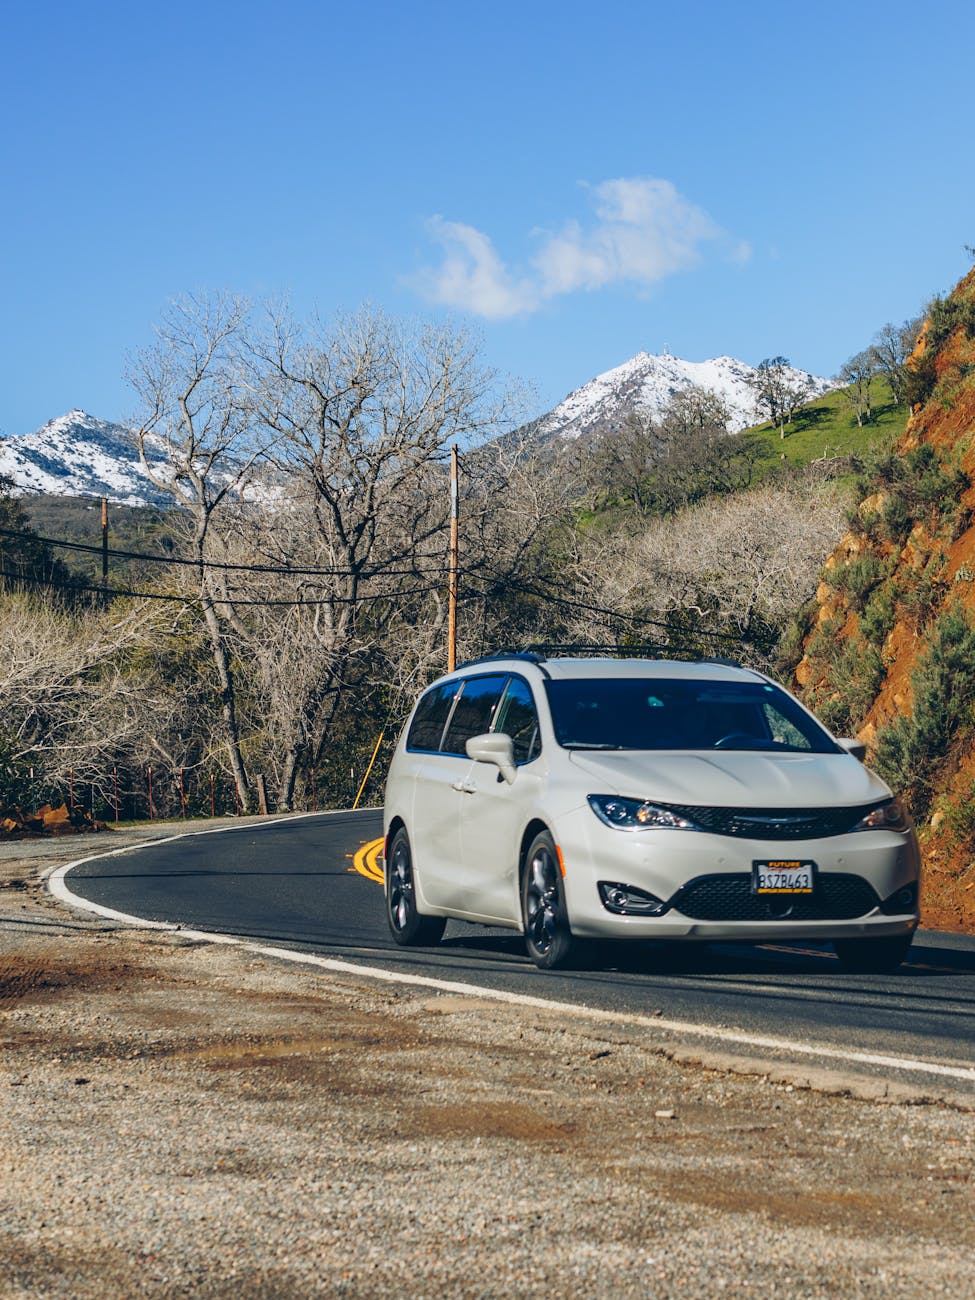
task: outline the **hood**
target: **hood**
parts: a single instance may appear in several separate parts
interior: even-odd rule
[[[780,808],[850,807],[890,798],[891,789],[850,754],[775,754],[735,751],[684,752],[630,751],[599,753],[568,751],[571,763],[591,778],[591,794],[605,793],[659,802],[701,806]]]

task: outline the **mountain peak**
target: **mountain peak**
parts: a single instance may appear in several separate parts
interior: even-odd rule
[[[763,418],[755,406],[754,393],[749,381],[754,377],[757,368],[731,356],[725,355],[699,362],[688,361],[666,352],[662,354],[640,352],[628,360],[596,377],[571,393],[538,423],[538,430],[544,436],[573,440],[584,435],[611,432],[620,427],[626,415],[635,410],[642,410],[659,416],[678,391],[691,386],[709,389],[722,398],[731,412],[730,431],[737,432],[760,422]],[[830,380],[790,366],[790,378],[805,380],[812,396],[820,396],[834,386]]]
[[[0,473],[11,476],[18,491],[61,495],[105,497],[120,504],[135,505],[171,502],[148,480],[140,463],[132,431],[124,426],[99,419],[78,407],[54,418],[32,433],[7,438],[0,445]]]

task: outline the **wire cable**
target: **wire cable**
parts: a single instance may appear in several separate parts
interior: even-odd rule
[[[360,594],[353,597],[334,595],[305,599],[282,599],[276,598],[256,599],[214,594],[194,595],[155,592],[74,582],[16,573],[0,567],[0,576],[23,586],[40,585],[73,593],[82,592],[114,597],[126,597],[197,605],[206,599],[213,605],[268,607],[309,607],[333,604],[350,605],[387,600],[394,600],[441,590],[441,583],[386,592]]]
[[[495,573],[493,580],[503,583],[506,590],[512,589],[558,606],[598,615],[613,621],[623,621],[639,626],[658,627],[673,634],[681,632],[664,620],[613,610],[593,604],[558,595],[550,590],[539,590],[525,582],[509,576]],[[710,636],[742,644],[747,639],[740,635],[707,628],[695,628],[684,632],[683,636],[692,635]],[[472,569],[467,576],[483,581],[488,581]]]
[[[36,542],[52,547],[67,549],[101,556],[107,553],[111,557],[195,568],[201,567],[201,561],[179,557],[110,548],[106,551],[103,546],[46,537],[30,532],[0,527],[0,536]],[[295,568],[284,566],[241,564],[205,559],[202,563],[205,568],[230,571],[251,572],[285,576],[364,576],[360,571],[347,568]],[[369,572],[368,576],[404,576],[414,573],[414,569],[397,569],[380,567]],[[431,555],[420,555],[419,559],[423,560],[439,558]],[[446,573],[446,564],[436,571]]]

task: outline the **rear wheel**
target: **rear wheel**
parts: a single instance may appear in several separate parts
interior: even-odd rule
[[[523,866],[521,896],[523,925],[528,954],[539,968],[554,969],[566,963],[573,945],[566,908],[561,869],[552,836],[546,831],[537,835],[529,847]]]
[[[387,918],[391,934],[396,943],[402,946],[435,946],[442,936],[446,923],[444,918],[421,915],[417,910],[410,844],[406,829],[401,827],[393,838],[385,871]]]
[[[906,956],[912,943],[913,934],[888,937],[860,938],[833,941],[833,947],[844,969],[852,972],[869,973],[883,973],[892,971],[898,967]]]

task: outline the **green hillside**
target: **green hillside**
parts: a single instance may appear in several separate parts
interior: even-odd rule
[[[768,422],[748,432],[759,436],[768,443],[769,456],[798,465],[804,465],[823,458],[862,456],[883,443],[898,438],[904,431],[909,413],[907,405],[894,405],[887,381],[877,376],[871,383],[871,398],[874,408],[872,421],[859,428],[849,404],[840,391],[832,392],[802,408],[791,425],[787,425],[785,439],[781,438],[777,427]]]

